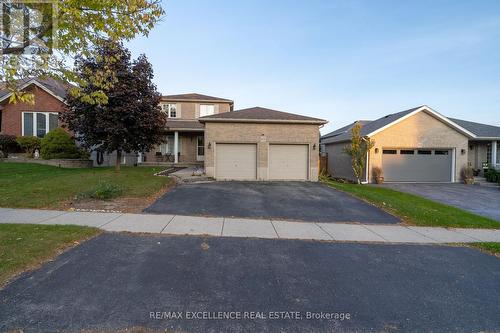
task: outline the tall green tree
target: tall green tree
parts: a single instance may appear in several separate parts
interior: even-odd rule
[[[120,169],[122,153],[148,151],[156,145],[162,142],[165,138],[166,116],[159,106],[161,97],[152,81],[153,77],[153,68],[144,55],[139,56],[137,60],[132,61],[130,53],[122,44],[110,41],[96,48],[93,52],[94,56],[88,58],[78,57],[75,64],[75,71],[81,82],[86,82],[79,88],[80,94],[68,94],[66,101],[69,107],[68,112],[63,113],[61,117],[64,123],[73,131],[86,147],[108,153],[117,152],[116,166],[116,170]],[[103,79],[108,82],[113,82],[104,91],[108,98],[105,103],[97,103],[90,97],[99,92],[104,88],[93,83],[93,75],[96,71],[107,74]]]
[[[374,141],[367,137],[364,137],[361,135],[362,125],[357,121],[351,130],[351,145],[344,147],[344,152],[351,157],[351,163],[354,174],[357,180],[358,184],[361,184],[361,179],[366,162],[367,154],[369,150],[373,148],[374,144]]]
[[[95,47],[107,40],[120,41],[130,40],[140,34],[147,35],[164,14],[160,0],[71,0],[33,1],[2,0],[0,9],[2,17],[0,64],[0,82],[13,93],[10,102],[33,102],[33,96],[18,89],[18,80],[36,76],[50,76],[79,84],[77,76],[73,75],[71,66],[76,56],[90,57]],[[92,78],[93,84],[98,87],[102,87],[101,92],[89,97],[97,103],[105,102],[107,97],[104,92],[110,83],[103,80],[107,73],[95,72]]]

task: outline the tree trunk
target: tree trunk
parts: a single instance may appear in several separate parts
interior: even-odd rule
[[[120,167],[121,163],[122,152],[121,150],[117,150],[116,154],[115,171],[118,172],[120,171]]]

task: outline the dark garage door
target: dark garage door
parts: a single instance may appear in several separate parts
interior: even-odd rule
[[[394,182],[452,182],[452,151],[445,149],[418,149],[406,148],[404,149],[383,149],[382,166],[385,181]]]

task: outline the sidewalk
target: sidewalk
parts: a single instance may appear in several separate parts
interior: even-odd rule
[[[433,244],[446,243],[493,242],[500,242],[500,230],[482,229],[441,228],[347,223],[322,223],[226,218],[217,218],[171,215],[131,214],[113,213],[78,212],[42,210],[0,208],[0,223],[41,224],[65,224],[97,227],[106,231],[119,232],[155,233],[185,235],[204,235],[230,237],[274,238],[311,240],[404,243],[429,243]]]

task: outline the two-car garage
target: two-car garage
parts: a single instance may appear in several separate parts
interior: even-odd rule
[[[390,182],[451,182],[453,179],[453,150],[447,149],[431,149],[427,148],[423,149],[412,148],[394,149],[382,149],[382,168],[384,172],[384,180]]]
[[[217,143],[215,150],[216,161],[215,162],[215,178],[219,180],[258,180],[258,145],[250,143]],[[309,144],[268,144],[268,180],[309,180]]]
[[[319,141],[319,126],[326,123],[324,120],[267,109],[261,108],[252,108],[199,118],[200,122],[205,123],[205,171],[207,175],[219,180],[275,180],[318,181]]]

